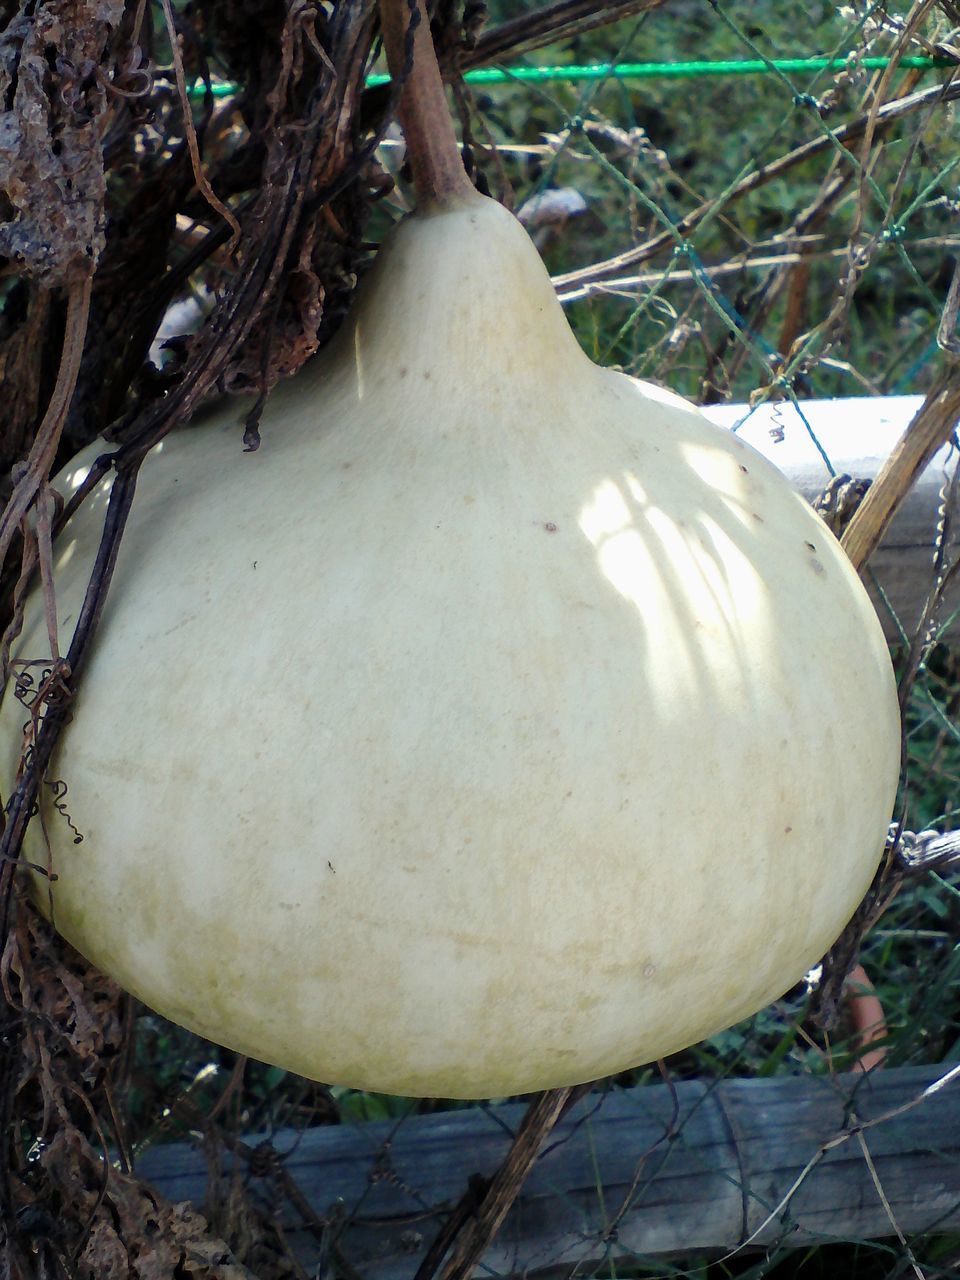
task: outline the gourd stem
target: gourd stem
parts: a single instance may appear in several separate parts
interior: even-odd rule
[[[418,205],[422,208],[442,204],[473,193],[473,188],[464,170],[430,30],[430,24],[422,0],[380,0],[381,26],[389,69],[394,83],[403,82],[398,114],[413,175]]]

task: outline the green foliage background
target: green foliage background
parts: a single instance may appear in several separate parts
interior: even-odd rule
[[[603,122],[618,130],[640,130],[632,157],[600,137],[591,148],[581,133],[572,135],[554,160],[529,159],[504,166],[519,198],[546,185],[575,187],[587,200],[591,211],[551,242],[544,253],[553,273],[564,272],[620,251],[681,217],[705,198],[715,198],[750,171],[848,119],[867,77],[840,84],[833,109],[820,115],[810,100],[830,101],[837,73],[830,72],[631,81],[495,88],[478,95],[477,106],[494,139],[533,145],[582,118]],[[933,337],[951,266],[942,238],[957,235],[957,148],[950,107],[914,136],[907,128],[888,143],[872,172],[863,214],[863,237],[880,236],[830,363],[803,361],[797,394],[819,396],[905,393],[925,390],[932,375]],[[765,272],[747,268],[718,280],[720,297],[709,298],[707,280],[670,282],[634,302],[605,298],[573,304],[570,318],[593,357],[645,376],[656,376],[695,400],[743,399],[769,383],[783,317],[783,302],[755,329],[752,314]],[[879,11],[902,17],[910,5],[839,6],[817,0],[766,0],[765,4],[674,4],[530,56],[528,63],[562,64],[847,56],[863,48]],[[708,225],[685,239],[694,255],[678,255],[672,268],[701,268],[762,256],[813,201],[837,149],[832,149],[718,211]],[[826,314],[840,284],[860,198],[855,181],[823,227],[812,262],[804,319],[811,329]],[[734,349],[742,343],[750,354],[732,373],[727,369]],[[889,53],[894,42],[889,34],[871,42],[871,54]],[[858,158],[845,152],[839,162],[854,175]],[[663,255],[640,270],[670,268]],[[521,7],[507,4],[495,7],[507,17]]]

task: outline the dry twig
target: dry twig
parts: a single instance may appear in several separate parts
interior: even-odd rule
[[[956,267],[940,327],[940,343],[947,357],[944,368],[919,410],[871,486],[843,535],[842,546],[857,569],[863,570],[882,538],[907,493],[930,460],[949,439],[960,420],[960,361],[955,350],[957,317],[960,306],[960,262]]]
[[[567,289],[616,275],[629,266],[643,262],[671,248],[717,210],[718,201],[712,199],[706,201],[679,220],[672,229],[653,237],[635,248],[591,265],[552,277],[562,299]],[[839,144],[845,144],[863,135],[871,118],[868,113],[825,136],[819,136],[754,171],[725,194],[723,206],[752,192],[810,158],[832,150]],[[947,85],[916,92],[888,103],[878,111],[873,122],[875,131],[889,128],[899,121],[936,103],[947,103],[960,99],[960,80]]]
[[[539,1094],[525,1114],[508,1154],[490,1183],[472,1219],[464,1229],[440,1275],[440,1280],[467,1280],[501,1225],[539,1154],[543,1143],[578,1091],[571,1088],[559,1088]]]

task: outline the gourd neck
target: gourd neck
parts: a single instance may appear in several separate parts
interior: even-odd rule
[[[536,384],[592,366],[571,332],[545,267],[522,226],[503,206],[474,192],[466,199],[404,219],[391,230],[359,292],[357,302],[339,338],[335,366],[361,369],[365,385],[384,377],[398,394],[410,391],[413,369],[443,370],[442,383],[448,387],[479,381],[489,389],[527,379]],[[423,388],[433,397],[443,394],[436,380]]]

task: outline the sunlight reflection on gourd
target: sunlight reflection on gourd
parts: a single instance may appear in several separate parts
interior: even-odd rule
[[[627,503],[617,485],[608,480],[600,484],[582,511],[578,524],[597,550],[600,567],[605,576],[621,595],[646,613],[654,602],[654,594],[659,594],[656,583],[656,566],[635,524]],[[646,515],[649,520],[651,512],[647,508]]]
[[[85,481],[91,469],[90,465],[85,465],[66,472],[62,481],[58,483],[58,487],[65,488],[68,492],[71,495],[77,491]]]
[[[644,541],[621,489],[613,480],[605,480],[595,489],[591,498],[582,509],[578,522],[580,528],[596,549],[599,568],[618,593],[635,606],[643,619],[655,619],[662,632],[676,632],[673,643],[651,646],[646,658],[651,687],[663,690],[685,686],[693,675],[684,659],[686,648],[678,628],[678,621],[654,555],[655,543]],[[654,509],[645,503],[643,513],[648,525]]]
[[[680,444],[679,452],[684,465],[693,473],[713,489],[729,497],[733,495],[735,486],[739,491],[742,487],[733,477],[742,478],[743,473],[738,473],[735,461],[727,449],[715,448],[706,448],[699,444]],[[737,495],[742,499],[742,492]]]
[[[63,544],[63,548],[57,559],[57,570],[60,571],[66,568],[73,558],[77,547],[77,539],[73,538]]]
[[[578,525],[595,548],[600,570],[619,594],[635,606],[643,620],[656,626],[662,642],[650,648],[645,659],[659,669],[650,671],[651,683],[658,680],[662,689],[695,684],[708,638],[727,638],[736,647],[745,633],[764,627],[764,584],[744,548],[720,521],[701,511],[690,528],[662,507],[649,502],[640,481],[627,472],[619,484],[610,478],[599,484],[581,511]]]
[[[743,549],[724,526],[705,512],[699,517],[698,524],[701,542],[696,548],[696,568],[703,580],[705,590],[710,592],[713,608],[732,632],[741,633],[746,629],[753,630],[761,625],[765,610],[765,588],[757,569]],[[695,550],[687,539],[688,556]],[[728,506],[727,510],[735,517],[739,514]]]
[[[580,528],[594,545],[599,547],[604,540],[626,530],[632,523],[632,516],[620,491],[612,481],[606,480],[595,489],[592,499],[583,508],[579,521]],[[621,593],[629,596],[628,590]]]
[[[624,481],[631,496],[638,505],[646,506],[648,502],[647,493],[640,481],[634,474],[627,472],[624,476]]]
[[[765,486],[762,476],[768,465],[763,458],[752,458],[747,451],[739,459],[721,448],[705,448],[700,445],[680,445],[680,453],[685,465],[715,492],[722,496],[729,515],[754,536],[757,531],[757,515],[755,503],[762,503]]]

